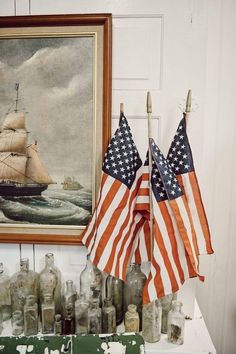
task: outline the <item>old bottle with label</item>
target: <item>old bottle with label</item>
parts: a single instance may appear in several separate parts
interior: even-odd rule
[[[36,297],[34,295],[30,295],[26,298],[26,302],[24,306],[24,333],[26,336],[35,335],[38,333],[38,305],[36,301]]]
[[[99,306],[103,305],[102,304],[102,274],[100,270],[94,265],[92,263],[90,260],[89,255],[87,255],[87,261],[86,266],[82,272],[81,271],[80,280],[80,293],[83,293],[85,297],[89,302],[90,300],[94,294],[94,293],[99,294]]]
[[[99,334],[101,333],[102,317],[101,309],[99,306],[99,299],[93,298],[92,298],[89,304],[88,317],[88,325],[89,331],[87,331],[91,334]]]
[[[123,300],[124,282],[120,279],[109,275],[106,280],[106,296],[107,298],[111,298],[113,306],[115,307],[116,311],[116,325],[119,325],[123,320]]]
[[[22,334],[24,330],[24,322],[23,315],[22,311],[18,310],[17,310],[12,313],[12,333],[14,336],[18,336]]]
[[[45,334],[49,334],[54,333],[54,323],[55,309],[55,305],[52,298],[52,294],[45,294],[44,297],[44,301],[42,305],[41,304],[41,309],[42,329],[42,333]]]
[[[89,303],[86,299],[84,295],[85,294],[80,294],[79,298],[78,299],[75,303],[75,314],[76,330],[76,334],[87,334],[88,332],[88,313]]]
[[[133,263],[131,266],[131,270],[127,275],[126,281],[124,287],[124,311],[127,311],[128,307],[128,305],[132,304],[137,306],[137,310],[139,314],[140,322],[140,331],[142,328],[142,295],[144,286],[147,279],[145,275],[141,270],[140,265],[138,264]]]
[[[11,304],[10,285],[10,278],[6,275],[4,273],[3,263],[0,263],[0,305],[2,312],[3,321],[8,320],[11,316]]]
[[[73,317],[74,315],[74,310],[75,302],[77,298],[77,295],[74,284],[72,280],[67,280],[66,283],[66,287],[65,291],[63,295],[63,314],[65,317],[66,313],[66,308],[68,304],[72,304],[73,306]]]
[[[39,276],[40,294],[40,302],[42,305],[44,297],[44,294],[51,294],[54,302],[55,304],[55,312],[57,313],[61,313],[62,309],[61,288],[61,274],[59,270],[54,264],[54,255],[51,253],[47,253],[45,256],[45,267],[41,272]]]
[[[172,301],[176,300],[177,298],[177,293],[171,293],[173,294],[169,294],[161,298],[160,300],[162,308],[162,319],[161,332],[165,334],[167,333],[167,324],[168,314],[172,307]]]
[[[142,328],[142,335],[145,341],[152,343],[159,341],[161,337],[161,329],[162,309],[161,304],[159,300],[155,300],[143,305],[142,320],[143,321]]]
[[[182,306],[182,303],[178,301],[173,301],[172,304],[172,309],[170,310],[168,315],[167,334],[168,341],[172,343],[181,345],[184,341],[184,332],[185,316],[182,312],[181,310]]]
[[[71,334],[75,334],[75,319],[73,315],[73,304],[68,304],[66,307],[66,314],[63,320],[62,330],[62,334],[67,335]]]
[[[24,311],[24,304],[25,306],[27,296],[34,295],[38,299],[39,278],[37,273],[29,269],[29,258],[22,258],[20,261],[20,270],[13,275],[10,280],[11,298],[12,308],[12,312],[19,310]]]
[[[139,325],[140,320],[139,315],[137,311],[137,306],[132,304],[131,304],[129,305],[128,306],[128,310],[125,314],[125,331],[128,332],[139,332],[139,331],[140,323]]]
[[[102,308],[102,333],[116,333],[116,310],[112,303],[111,299],[106,298],[104,301],[104,304]]]

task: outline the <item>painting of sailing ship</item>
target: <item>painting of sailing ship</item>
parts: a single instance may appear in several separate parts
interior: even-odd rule
[[[93,47],[92,38],[34,38],[30,39],[16,39],[0,40],[0,74],[1,78],[0,99],[0,224],[69,225],[82,226],[87,224],[91,217],[92,207],[92,168],[93,90],[92,59]]]

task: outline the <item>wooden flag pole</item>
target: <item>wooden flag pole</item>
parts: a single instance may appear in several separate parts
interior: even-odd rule
[[[124,114],[124,103],[120,103],[120,114]]]
[[[151,121],[152,105],[151,96],[150,92],[147,92],[147,109],[148,129],[148,142],[149,162],[149,190],[150,210],[150,250],[151,252],[150,257],[152,262],[153,252],[153,246],[154,242],[153,237],[153,211],[152,192],[151,180],[152,172],[152,155],[149,143],[149,140],[152,136]]]
[[[185,113],[187,114],[191,112],[192,96],[191,88],[190,90],[189,88],[186,100]]]

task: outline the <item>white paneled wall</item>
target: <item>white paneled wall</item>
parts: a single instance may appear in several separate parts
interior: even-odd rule
[[[205,319],[219,354],[232,354],[236,352],[234,340],[236,311],[236,288],[235,281],[236,259],[234,252],[236,248],[235,236],[236,220],[235,216],[236,190],[234,181],[236,176],[234,158],[236,150],[236,102],[235,97],[236,77],[234,67],[236,60],[235,40],[236,26],[236,0],[135,0],[49,0],[0,0],[0,15],[74,13],[113,12],[113,130],[118,124],[119,102],[124,102],[126,114],[130,121],[137,144],[143,157],[146,150],[146,136],[147,130],[145,117],[146,103],[146,91],[152,91],[153,109],[153,136],[157,139],[162,150],[166,152],[182,113],[178,107],[183,104],[188,88],[192,88],[194,97],[193,104],[195,109],[188,127],[195,159],[195,165],[199,178],[213,236],[216,255],[202,258],[202,272],[207,276],[205,284],[197,284],[197,297]],[[32,265],[38,272],[43,266],[45,253],[49,251],[55,253],[56,263],[61,269],[65,277],[78,281],[80,272],[85,262],[85,249],[80,247],[29,245],[12,245],[0,244],[0,258],[6,265],[9,273],[15,271],[18,265],[20,256],[29,257]],[[183,296],[189,310],[193,300],[195,284],[190,282],[186,284]]]

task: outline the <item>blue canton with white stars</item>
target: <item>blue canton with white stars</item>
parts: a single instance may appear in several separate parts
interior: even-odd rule
[[[184,113],[184,116],[179,125],[171,145],[167,156],[167,159],[172,169],[175,173],[177,175],[178,175],[194,171],[194,168],[192,154],[191,150],[186,131],[186,118]]]
[[[131,130],[128,124],[127,120],[123,114],[121,114],[118,128],[115,133],[108,147],[104,160],[102,168],[104,172],[123,183],[130,189],[136,177],[136,173],[138,169],[142,166],[142,162],[132,137]]]
[[[155,143],[153,139],[150,139],[150,146],[152,154],[153,159],[152,178],[151,180],[152,184],[152,188],[157,201],[157,202],[169,199],[170,200],[175,199],[179,197],[183,194],[182,190],[176,178],[176,177],[167,161],[164,157],[160,150]]]

